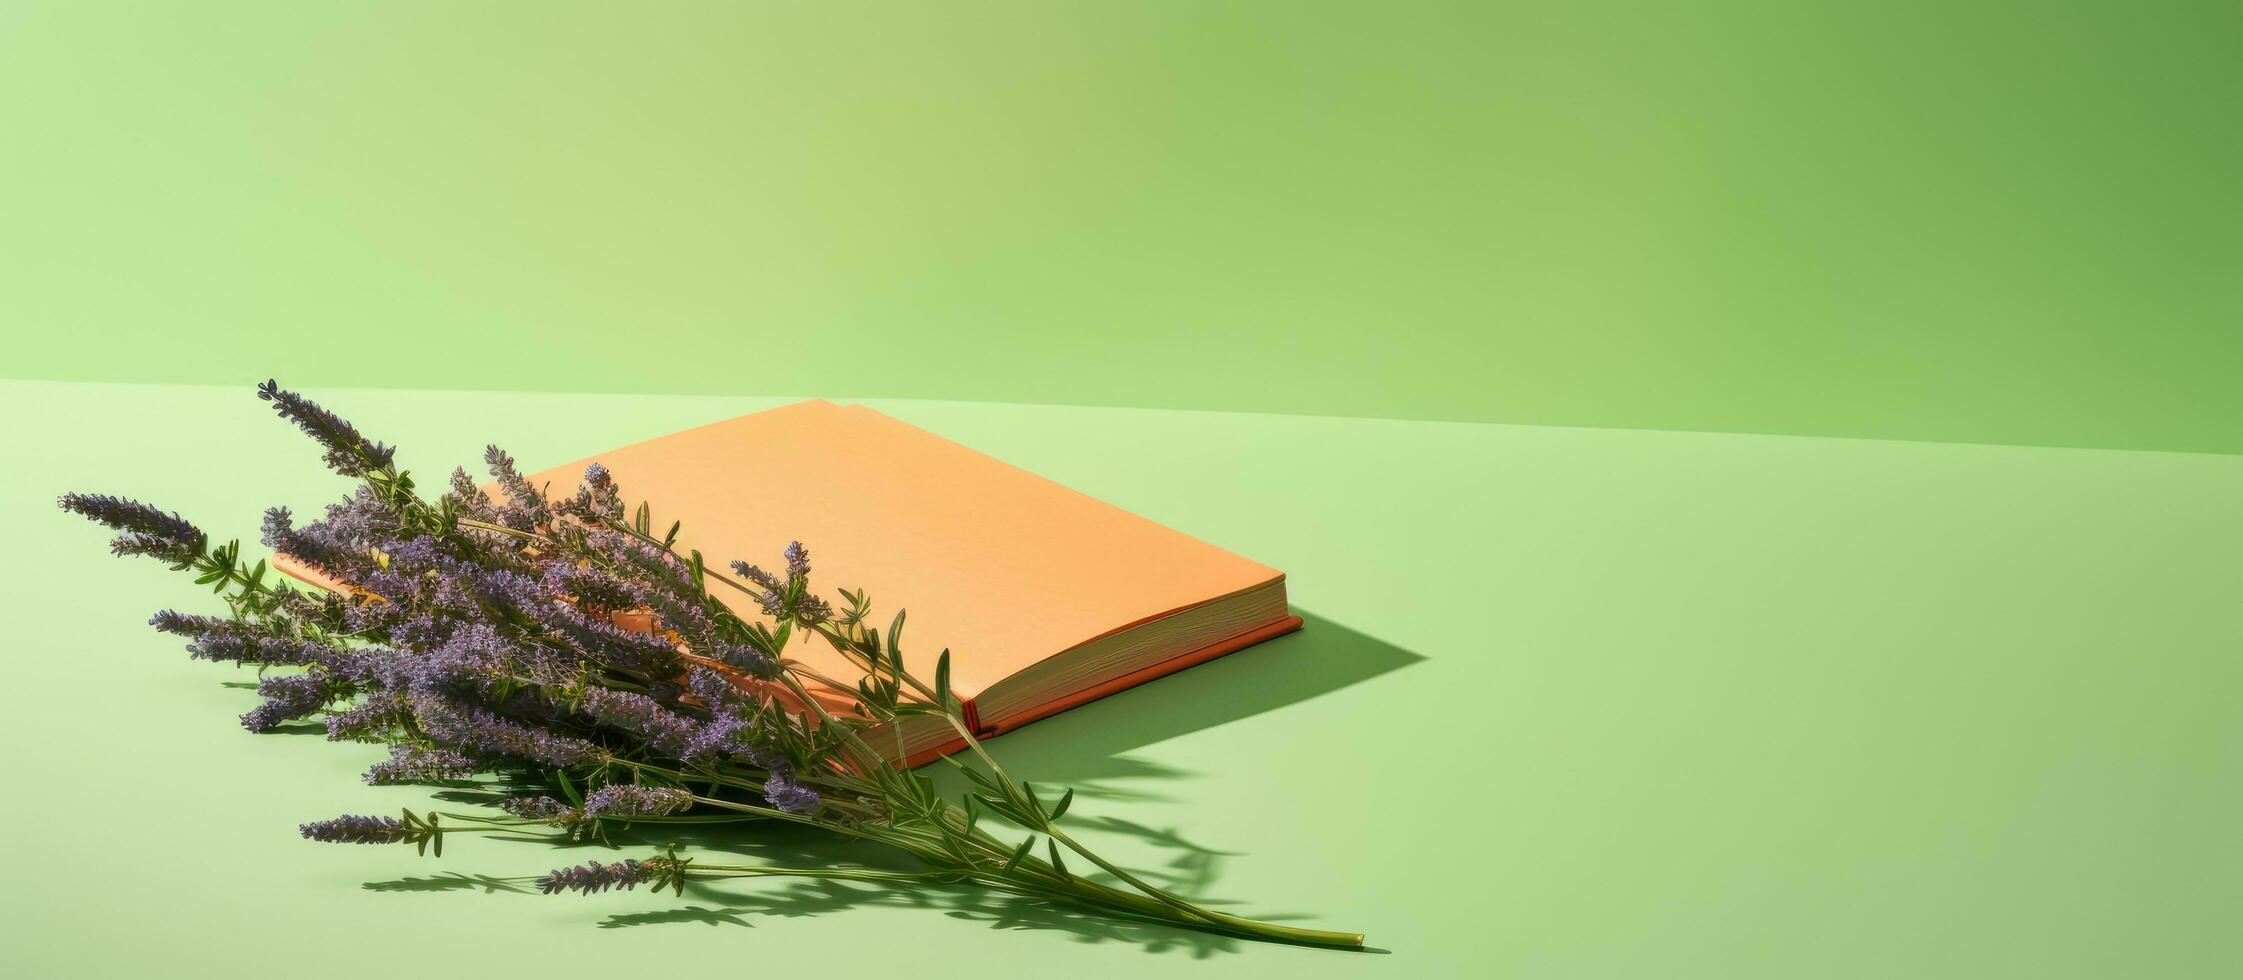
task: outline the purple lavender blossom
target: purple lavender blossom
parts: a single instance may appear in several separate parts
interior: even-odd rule
[[[370,487],[362,485],[355,489],[351,497],[341,502],[327,505],[319,525],[321,530],[337,539],[364,546],[396,536],[405,524],[402,516],[391,503],[384,499]]]
[[[672,676],[680,671],[680,660],[676,646],[661,636],[622,629],[603,619],[596,619],[563,601],[552,599],[527,612],[555,633],[584,659],[656,676]],[[554,568],[543,576],[547,587],[555,590],[567,581],[566,573]]]
[[[315,523],[300,529],[293,526],[292,514],[287,507],[273,507],[266,511],[261,522],[261,541],[267,546],[320,569],[338,575],[346,575],[353,570],[374,567],[374,561],[365,542],[337,532],[332,525]]]
[[[756,729],[745,719],[731,715],[722,715],[700,726],[689,739],[679,757],[682,761],[697,762],[729,756],[743,756],[755,752],[758,747],[755,739]]]
[[[359,703],[326,717],[327,738],[332,741],[379,741],[411,717],[409,704],[400,696],[392,692],[383,691],[369,694]]]
[[[205,633],[229,631],[237,626],[231,621],[204,615],[186,614],[171,610],[161,610],[149,619],[149,625],[160,632],[193,638]]]
[[[821,801],[819,794],[794,780],[791,773],[784,771],[785,767],[781,766],[773,770],[763,786],[763,794],[773,808],[789,813],[800,815],[810,815],[816,811]]]
[[[208,539],[202,531],[175,513],[168,513],[134,500],[107,495],[68,493],[58,498],[58,506],[120,532],[110,543],[111,551],[118,556],[146,555],[182,565],[202,556]]]
[[[548,602],[545,587],[538,580],[511,569],[490,567],[481,563],[461,559],[448,552],[445,543],[432,535],[380,541],[378,547],[389,559],[389,569],[360,576],[360,583],[394,602],[433,606],[474,614],[489,606],[503,613],[529,611]]]
[[[713,658],[758,678],[768,680],[776,678],[780,672],[780,664],[752,646],[720,641],[710,650]]]
[[[521,818],[545,821],[555,826],[572,826],[584,820],[585,814],[583,810],[549,796],[510,797],[500,801],[499,807],[508,813]]]
[[[593,523],[620,518],[625,510],[620,497],[620,489],[614,482],[610,471],[600,463],[595,462],[588,465],[584,473],[582,483],[575,495],[560,506],[561,510]]]
[[[589,611],[634,609],[639,603],[633,588],[621,579],[596,566],[556,563],[541,570],[540,581],[548,595],[565,596],[580,609]]]
[[[319,709],[336,696],[328,680],[322,676],[311,674],[269,675],[258,680],[258,693],[264,699],[262,703],[241,717],[242,726],[252,732],[268,731],[279,723],[304,717]]]
[[[588,895],[614,888],[629,890],[639,884],[655,878],[667,869],[667,862],[661,860],[644,862],[632,858],[617,863],[604,865],[596,860],[585,865],[556,869],[538,880],[538,887],[544,895],[572,891]]]
[[[744,561],[736,560],[731,563],[731,567],[736,574],[749,580],[767,592],[776,592],[783,591],[784,585],[776,576],[756,565]]]
[[[474,519],[487,523],[499,523],[496,508],[492,506],[490,499],[480,488],[464,467],[455,467],[449,479],[448,491],[445,496],[462,512]]]
[[[585,688],[579,707],[583,713],[604,724],[636,735],[650,747],[663,754],[683,758],[698,727],[693,721],[676,713],[652,698],[640,694],[595,686]]]
[[[549,522],[550,516],[545,498],[516,468],[515,460],[496,445],[486,445],[485,461],[491,474],[508,498],[508,504],[501,509],[502,522],[519,530],[532,530]]]
[[[387,785],[436,782],[469,778],[481,767],[465,755],[447,749],[399,745],[391,747],[391,758],[375,763],[363,776],[370,785]]]
[[[589,534],[586,543],[628,572],[622,576],[601,575],[613,589],[623,592],[636,604],[655,611],[665,625],[679,633],[691,646],[704,647],[713,641],[713,627],[704,610],[700,588],[693,583],[689,569],[670,554],[631,537],[613,533]]]
[[[688,690],[697,697],[712,715],[726,715],[744,713],[752,707],[745,695],[727,679],[717,672],[705,666],[695,665],[690,671],[687,678]]]
[[[418,614],[401,620],[391,627],[388,634],[391,642],[401,647],[423,649],[442,645],[451,639],[458,627],[462,625],[458,621],[427,614]]]
[[[805,577],[810,573],[809,553],[800,541],[792,541],[783,552],[783,556],[787,561],[788,576],[798,579]]]
[[[610,784],[587,795],[583,809],[587,816],[610,819],[667,816],[686,809],[692,805],[691,794],[678,789],[642,786],[631,784]]]
[[[797,620],[807,626],[814,626],[824,622],[831,617],[831,607],[823,598],[813,595],[805,594],[797,601],[795,613]]]
[[[785,602],[785,597],[783,591],[771,591],[763,593],[757,597],[762,611],[768,616],[774,619],[785,619],[788,615]]]
[[[405,842],[409,837],[408,828],[395,818],[370,816],[346,815],[328,820],[300,824],[300,834],[307,839],[331,843],[383,844]]]
[[[391,464],[395,449],[366,439],[351,424],[295,392],[279,389],[275,380],[270,380],[258,386],[258,398],[272,403],[277,414],[295,424],[325,449],[325,463],[344,476],[362,477],[373,471],[385,469]]]
[[[260,541],[269,548],[282,548],[295,533],[291,508],[284,506],[273,506],[265,511],[260,524]]]
[[[200,541],[205,537],[202,531],[175,513],[167,513],[135,500],[110,495],[67,493],[58,498],[58,506],[115,530],[141,533],[180,542]]]
[[[412,696],[415,717],[429,737],[449,748],[471,756],[501,755],[522,758],[556,768],[568,767],[598,755],[600,750],[590,742],[512,721],[482,707],[458,703],[439,696],[424,694]]]
[[[221,628],[200,634],[186,646],[192,658],[217,662],[233,662],[283,666],[296,666],[325,662],[342,655],[334,648],[315,641],[256,634],[240,624],[227,623]]]

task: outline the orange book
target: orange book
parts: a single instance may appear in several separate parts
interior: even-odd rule
[[[785,544],[799,539],[810,550],[813,588],[829,597],[842,588],[869,592],[879,624],[900,608],[909,609],[904,643],[907,666],[925,678],[940,650],[951,652],[951,684],[978,736],[991,736],[1301,627],[1289,610],[1282,573],[861,406],[811,400],[679,432],[533,473],[529,479],[559,495],[574,491],[587,464],[598,461],[612,472],[629,507],[647,501],[659,528],[682,521],[677,548],[700,550],[714,576],[737,559],[776,569]],[[914,766],[963,746],[946,724],[922,717],[901,732],[905,759]],[[826,676],[852,682],[862,671],[804,630],[785,655]],[[710,589],[751,622],[762,613],[734,589]],[[309,570],[282,561],[291,575]],[[829,692],[845,708],[847,693]]]

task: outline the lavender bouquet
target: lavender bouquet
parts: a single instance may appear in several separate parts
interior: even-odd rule
[[[840,591],[837,604],[810,592],[810,554],[790,543],[779,571],[734,560],[727,575],[677,547],[678,525],[658,535],[647,504],[627,515],[615,479],[595,463],[571,496],[547,495],[494,445],[484,459],[501,492],[493,499],[462,469],[430,500],[394,462],[394,451],[304,397],[267,381],[257,395],[321,446],[328,467],[359,482],[352,495],[301,526],[285,507],[265,513],[262,542],[338,581],[340,591],[301,591],[175,514],[122,497],[69,493],[59,505],[117,531],[111,551],[161,560],[225,597],[227,617],[158,612],[153,627],[184,638],[194,658],[256,666],[261,703],[240,720],[251,731],[320,716],[331,739],[386,744],[390,755],[365,773],[368,783],[473,784],[492,791],[494,812],[347,816],[301,825],[303,836],[326,842],[408,845],[441,856],[446,836],[463,833],[544,834],[559,840],[607,841],[609,828],[714,823],[793,824],[902,851],[910,868],[792,867],[703,863],[670,847],[655,856],[560,868],[536,881],[546,894],[649,886],[682,894],[689,880],[789,876],[913,885],[973,885],[1096,914],[1268,941],[1359,950],[1362,935],[1277,925],[1217,912],[1155,886],[1088,849],[1061,827],[1074,792],[1054,798],[1008,776],[977,742],[949,688],[946,650],[926,681],[905,667],[902,611],[879,630],[864,592]],[[891,765],[870,742],[910,715],[946,719],[968,748],[945,759],[969,784],[955,804],[924,773]],[[782,654],[803,631],[843,652],[863,673],[850,681],[817,675]],[[747,620],[710,595],[712,586],[746,595],[763,616]],[[810,689],[853,692],[852,710],[829,710]],[[1115,885],[1071,871],[1067,854],[1107,873]]]

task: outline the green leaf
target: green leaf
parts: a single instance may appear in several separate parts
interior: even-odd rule
[[[1067,810],[1070,805],[1074,795],[1074,790],[1070,787],[1065,792],[1059,802],[1049,811],[1049,820],[1057,821]]]
[[[651,536],[651,512],[647,502],[642,501],[635,513],[633,523],[634,530],[642,536]]]
[[[1021,843],[1004,864],[999,874],[1008,873],[1030,852],[1036,839],[1032,834]]]
[[[664,538],[663,546],[666,550],[673,545],[682,527],[682,521],[674,521]]]
[[[899,609],[888,630],[887,637],[887,644],[892,656],[897,657],[900,666],[900,638],[905,620],[905,610]]]
[[[950,653],[946,648],[938,658],[934,681],[935,690],[943,707],[948,710],[953,701],[949,683],[950,671]]]
[[[968,795],[966,799],[966,817],[964,833],[969,836],[973,833],[981,812],[981,806],[974,796]]]
[[[1072,875],[1068,872],[1055,841],[1047,837],[1046,841],[1051,862],[1056,872],[1064,879],[1071,879]]]

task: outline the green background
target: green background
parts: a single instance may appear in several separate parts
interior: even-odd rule
[[[0,2],[0,469],[14,552],[0,572],[11,634],[0,971],[33,976],[236,973],[262,965],[342,976],[485,972],[1008,970],[1394,976],[2230,976],[2240,962],[2236,563],[2243,537],[2243,268],[2232,4],[795,4],[137,4]],[[1288,571],[1306,631],[999,739],[1000,755],[1038,781],[1079,786],[1083,829],[1134,864],[1245,911],[1364,931],[1389,955],[1350,956],[1095,926],[1040,910],[756,884],[580,900],[493,893],[447,871],[515,875],[606,854],[462,840],[443,862],[295,840],[295,821],[423,803],[417,790],[359,786],[363,748],[237,730],[247,675],[193,662],[139,620],[197,595],[160,569],[108,559],[97,532],[51,509],[65,489],[139,494],[245,538],[268,503],[311,507],[343,489],[248,393],[267,374],[312,392],[436,473],[498,441],[535,466],[803,395],[856,399]]]
[[[179,382],[285,375],[300,384],[937,398],[2231,452],[2243,451],[2243,212],[2237,5],[2206,3],[1768,2],[696,4],[460,3],[10,3],[0,8],[0,275],[12,377]]]

